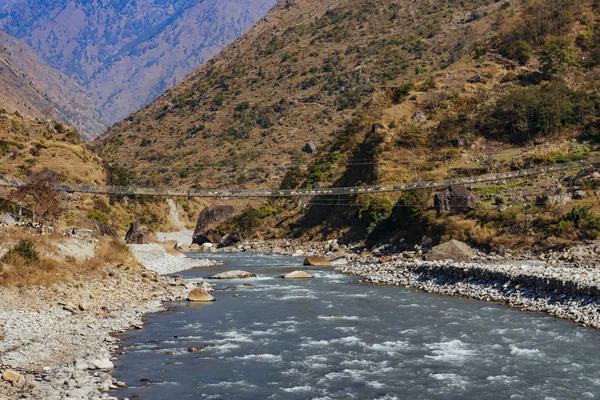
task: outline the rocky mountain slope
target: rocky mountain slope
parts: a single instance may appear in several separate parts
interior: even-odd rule
[[[478,43],[485,44],[496,32],[495,20],[515,10],[501,10],[502,4],[490,1],[472,0],[457,4],[438,1],[402,2],[366,0],[334,0],[328,1],[292,0],[282,1],[249,32],[158,100],[115,126],[99,143],[99,150],[107,159],[128,165],[152,184],[169,183],[216,186],[247,185],[277,186],[292,161],[305,165],[307,161],[300,149],[311,139],[319,151],[326,149],[360,110],[370,110],[375,122],[383,110],[394,103],[404,102],[414,82],[416,89],[433,85],[437,75],[446,76],[454,75],[458,90],[467,85],[465,75],[477,73],[474,66],[459,65],[460,60],[474,49]]]
[[[106,130],[106,125],[95,110],[93,102],[85,90],[69,77],[50,67],[25,44],[17,40],[4,32],[0,31],[0,107],[10,112],[17,111],[23,115],[33,118],[53,119],[62,121],[77,128],[80,132],[98,134]],[[91,135],[86,138],[91,139]]]
[[[176,0],[168,2],[157,0],[132,1],[128,0],[108,1],[74,0],[59,2],[51,0],[0,0],[0,26],[16,37],[25,41],[50,65],[76,80],[89,92],[104,120],[114,123],[151,101],[215,54],[228,43],[235,39],[267,12],[276,0],[232,0],[227,2],[215,0]]]
[[[249,32],[156,101],[113,127],[95,146],[107,160],[127,166],[141,184],[200,187],[293,187],[352,186],[456,177],[578,160],[598,153],[600,95],[597,83],[600,75],[600,3],[592,0],[510,1],[469,0],[458,3],[441,1],[339,0],[327,1],[283,0]],[[256,210],[250,209],[223,225],[224,232],[237,228],[248,234],[264,225],[315,237],[343,236],[351,240],[383,237],[416,241],[428,236],[436,239],[454,237],[484,245],[542,243],[552,247],[564,241],[597,237],[600,233],[600,219],[596,218],[595,177],[584,181],[558,176],[474,186],[484,203],[468,209],[438,214],[431,208],[433,193],[427,191],[377,196],[349,196],[342,198],[321,198],[305,207],[303,203],[273,202]],[[309,139],[316,145],[316,154],[311,147],[306,155],[302,150]]]

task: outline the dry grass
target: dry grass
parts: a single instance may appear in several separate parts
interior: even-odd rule
[[[106,268],[126,263],[136,265],[134,262],[127,246],[117,239],[113,238],[102,238],[96,248],[96,254],[92,259],[80,262],[68,257],[62,262],[46,255],[50,249],[56,248],[54,238],[50,236],[30,236],[22,234],[18,240],[28,240],[34,243],[35,248],[40,254],[39,259],[27,259],[17,254],[8,253],[0,259],[0,286],[13,286],[17,287],[36,286],[51,286],[60,282],[70,282],[85,279],[98,279],[104,276]]]

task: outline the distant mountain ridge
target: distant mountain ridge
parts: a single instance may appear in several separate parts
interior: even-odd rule
[[[101,0],[0,0],[0,27],[15,37],[26,42],[50,65],[71,77],[88,91],[104,120],[113,124],[148,103],[217,53],[249,28],[275,4],[275,0],[230,0],[225,2],[217,0],[142,0],[138,1],[126,0],[107,1]]]
[[[58,120],[77,128],[86,140],[90,140],[96,135],[102,133],[107,126],[93,106],[93,101],[86,91],[68,76],[50,67],[25,44],[17,40],[4,32],[0,31],[0,107],[10,112],[16,111],[25,116],[45,119],[50,118]]]

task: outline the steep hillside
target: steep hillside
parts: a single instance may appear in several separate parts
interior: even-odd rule
[[[103,132],[107,127],[95,110],[91,99],[81,87],[69,77],[50,67],[25,44],[0,31],[0,108],[4,108],[10,112],[17,111],[29,117],[59,120],[77,128],[80,132],[90,134],[89,139]]]
[[[369,101],[376,115],[381,112],[381,102],[387,101],[386,88],[399,87],[406,81],[425,82],[436,71],[448,70],[479,43],[487,40],[496,32],[493,23],[502,12],[500,3],[478,0],[460,2],[400,2],[365,0],[327,1],[298,0],[281,2],[249,32],[154,103],[118,124],[100,141],[99,150],[107,159],[127,164],[152,184],[175,184],[215,186],[247,185],[277,186],[292,159],[304,163],[301,148],[311,139],[321,151],[334,140],[339,130]],[[401,90],[396,92],[396,101],[402,97]]]
[[[347,186],[457,177],[575,160],[597,154],[600,129],[600,34],[600,2],[592,0],[506,1],[473,0],[458,3],[441,1],[340,0],[327,2],[281,1],[264,20],[215,58],[152,104],[116,125],[95,144],[105,159],[123,164],[137,173],[137,181],[144,184],[201,187],[293,187]],[[236,227],[248,234],[258,228],[266,236],[292,230],[299,235],[377,240],[384,238],[412,242],[428,237],[436,240],[454,237],[481,245],[554,245],[600,236],[600,221],[597,217],[597,173],[583,180],[554,174],[522,181],[473,186],[485,202],[469,212],[437,213],[431,209],[433,192],[317,199],[306,207],[302,203],[273,201],[257,210],[250,209],[224,226],[225,231]],[[316,144],[317,154],[306,155],[301,150],[309,139]]]
[[[0,0],[0,26],[16,37],[25,41],[52,66],[73,78],[89,92],[103,118],[110,123],[116,122],[154,99],[218,52],[228,43],[235,39],[267,12],[276,0],[234,0],[225,2],[216,0],[176,0],[167,2],[160,0],[133,1],[129,0],[108,1],[74,0],[63,2],[48,0]]]

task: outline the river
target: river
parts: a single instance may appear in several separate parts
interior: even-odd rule
[[[198,255],[225,261],[223,266],[197,269],[181,273],[183,279],[200,280],[205,276],[230,269],[253,271],[258,277],[244,280],[214,281],[219,289],[235,285],[237,289],[214,292],[217,301],[209,304],[187,303],[168,304],[172,311],[147,316],[144,330],[130,331],[121,337],[125,352],[115,364],[114,377],[130,386],[113,392],[111,396],[148,399],[506,399],[573,399],[600,398],[600,332],[542,314],[521,312],[502,305],[454,297],[445,297],[397,287],[353,283],[355,278],[338,274],[331,270],[313,270],[314,280],[282,280],[273,277],[298,269],[306,270],[300,258],[239,253],[231,254]],[[193,346],[203,351],[188,352]]]

